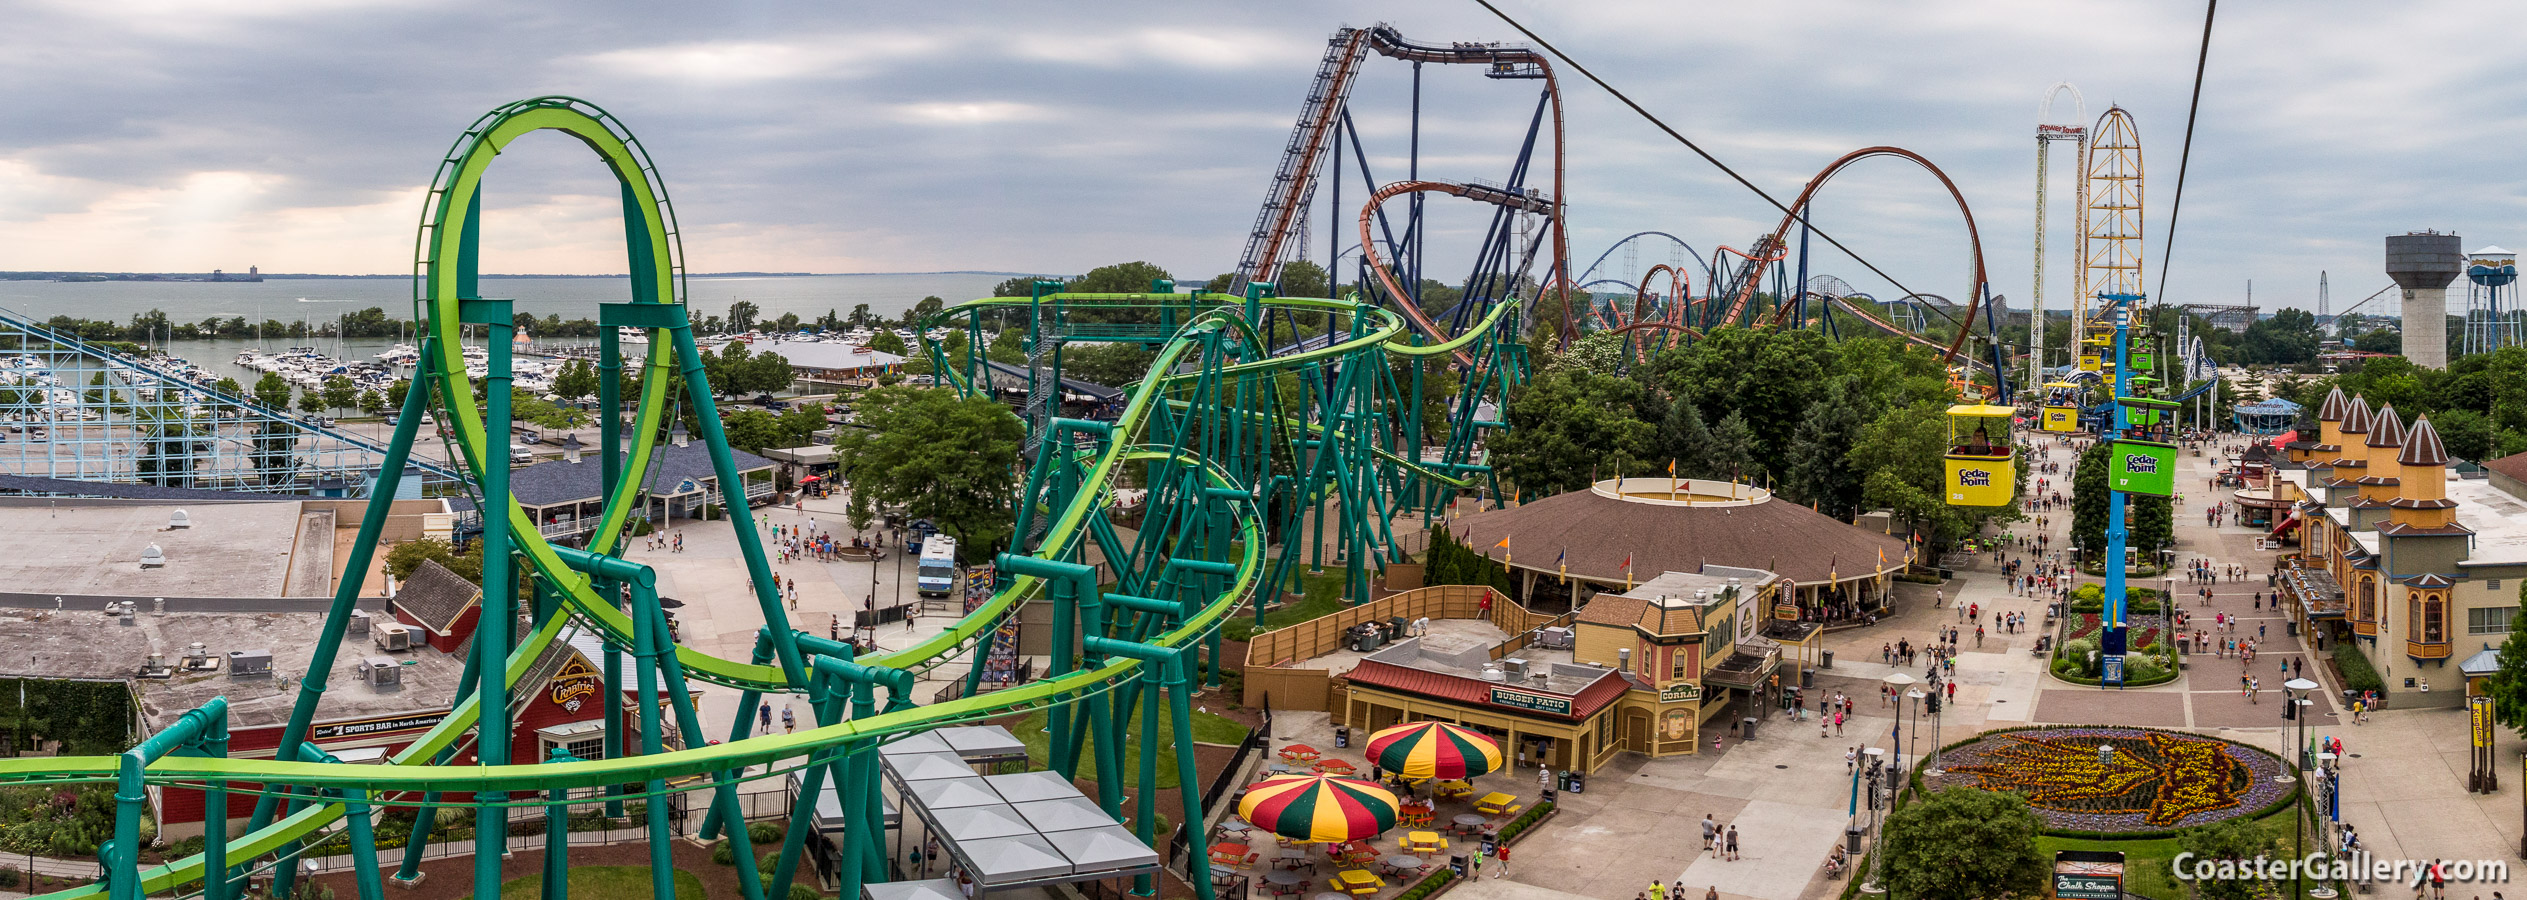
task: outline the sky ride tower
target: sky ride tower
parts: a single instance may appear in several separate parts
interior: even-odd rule
[[[2080,166],[2086,158],[2087,136],[2084,99],[2076,87],[2066,82],[2057,82],[2047,93],[2040,107],[2036,130],[2037,152],[2034,228],[2034,261],[2029,336],[2029,372],[2025,383],[2032,386],[2044,384],[2045,350],[2044,294],[2046,278],[2047,196],[2048,192],[2050,145],[2056,141],[2070,141],[2073,145],[2073,163]],[[2065,90],[2071,95],[2074,105],[2073,125],[2052,124],[2054,103]],[[2084,234],[2087,211],[2087,179],[2083,176],[2078,182],[2076,234]]]

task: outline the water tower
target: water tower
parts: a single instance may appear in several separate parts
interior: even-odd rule
[[[2438,370],[2448,367],[2445,314],[2447,286],[2463,273],[2466,264],[2460,235],[2418,232],[2386,237],[2386,271],[2402,290],[2400,311],[2403,355],[2417,365]]]
[[[2465,274],[2469,282],[2466,312],[2463,323],[2462,350],[2465,354],[2488,353],[2503,347],[2522,345],[2522,331],[2515,292],[2517,276],[2516,254],[2496,246],[2486,246],[2469,255]]]

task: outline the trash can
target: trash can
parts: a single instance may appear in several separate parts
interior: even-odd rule
[[[1834,652],[1830,650],[1823,650],[1821,654],[1820,668],[1831,669],[1834,661]]]
[[[1469,856],[1459,854],[1450,856],[1450,866],[1456,877],[1462,879],[1468,875],[1470,867]]]
[[[1804,688],[1813,688],[1815,680],[1815,669],[1811,668],[1805,668],[1801,670],[1799,682],[1799,687]]]
[[[1756,730],[1759,719],[1755,717],[1742,717],[1740,724],[1740,741],[1750,741],[1756,738]]]
[[[1349,748],[1351,732],[1348,726],[1336,726],[1333,730],[1333,743],[1336,748]]]
[[[2286,635],[2295,636],[2299,633],[2298,625],[2298,621],[2294,619],[2290,619],[2285,621],[2286,631]]]
[[[1845,851],[1851,858],[1857,858],[1862,854],[1865,829],[1854,826],[1846,828],[1846,840]]]
[[[1585,772],[1572,771],[1565,773],[1565,788],[1569,793],[1578,794],[1584,793],[1586,776]]]

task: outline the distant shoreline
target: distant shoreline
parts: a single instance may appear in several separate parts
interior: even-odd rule
[[[101,277],[108,280],[99,283],[139,281],[158,281],[200,283],[249,283],[240,278],[233,282],[208,281],[212,273],[156,273],[77,271],[0,271],[0,281],[53,281],[77,277]],[[985,270],[940,270],[936,271],[822,273],[790,272],[721,272],[688,274],[690,278],[746,277],[837,277],[959,275],[1018,276],[1032,273]],[[259,272],[261,280],[324,280],[411,279],[411,273],[351,275]],[[629,274],[484,274],[478,277],[489,279],[625,279]]]

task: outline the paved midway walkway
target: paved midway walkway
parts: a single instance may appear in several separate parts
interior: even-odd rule
[[[1753,742],[1727,735],[1723,753],[1655,760],[1627,754],[1589,781],[1585,794],[1562,794],[1562,813],[1517,846],[1511,877],[1460,885],[1451,896],[1465,900],[1632,900],[1654,880],[1681,884],[1690,900],[1715,887],[1728,900],[1808,900],[1838,896],[1845,882],[1823,877],[1821,863],[1846,826],[1852,788],[1841,759],[1852,746],[1889,747],[1896,716],[1878,700],[1878,681],[1896,669],[1881,662],[1880,648],[1904,639],[1919,646],[1959,618],[1952,608],[1935,608],[1931,586],[1898,584],[1895,614],[1875,626],[1839,630],[1825,637],[1836,667],[1819,673],[1818,687],[1854,696],[1859,716],[1841,738],[1817,738],[1814,719],[1795,724],[1775,711],[1764,719]],[[2206,634],[2213,611],[2238,615],[2240,636],[2266,628],[2252,671],[2262,683],[2259,703],[2240,695],[2241,661],[2198,652],[2178,681],[2146,689],[2104,690],[2054,680],[2028,648],[2044,632],[2042,602],[2009,594],[1990,553],[1981,554],[1941,588],[1953,603],[1979,604],[1987,622],[1994,611],[2028,613],[2031,625],[2019,635],[1989,634],[1978,648],[1968,624],[1957,671],[1958,695],[1935,728],[1941,744],[1990,728],[2034,724],[2127,724],[2192,729],[2287,754],[2295,733],[2281,727],[2280,664],[2303,653],[2270,603],[2264,579],[2276,554],[2254,550],[2259,529],[2208,526],[2201,514],[2216,451],[2180,457],[2180,480],[2188,496],[2176,511],[2177,557],[2244,566],[2246,579],[2221,582],[2206,606],[2179,572],[2173,585]],[[2496,795],[2467,794],[2464,717],[2454,710],[2388,710],[2361,727],[2341,725],[2335,686],[2310,657],[2308,674],[2327,683],[2307,734],[2340,736],[2347,748],[2344,814],[2379,857],[2513,858],[2519,846],[2522,817],[2515,772]],[[1739,829],[1743,859],[1731,863],[1699,852],[1699,822],[1705,814]],[[1905,722],[1904,750],[1932,746],[1933,722]],[[2056,549],[2067,545],[2068,510],[2045,512]],[[2049,443],[2051,462],[2070,463],[2070,448]],[[2033,520],[2018,524],[2016,534],[2034,533]],[[2166,588],[2164,579],[2137,582],[2135,586]],[[2505,737],[2503,761],[2517,756]],[[2068,472],[2045,476],[2067,486]]]

